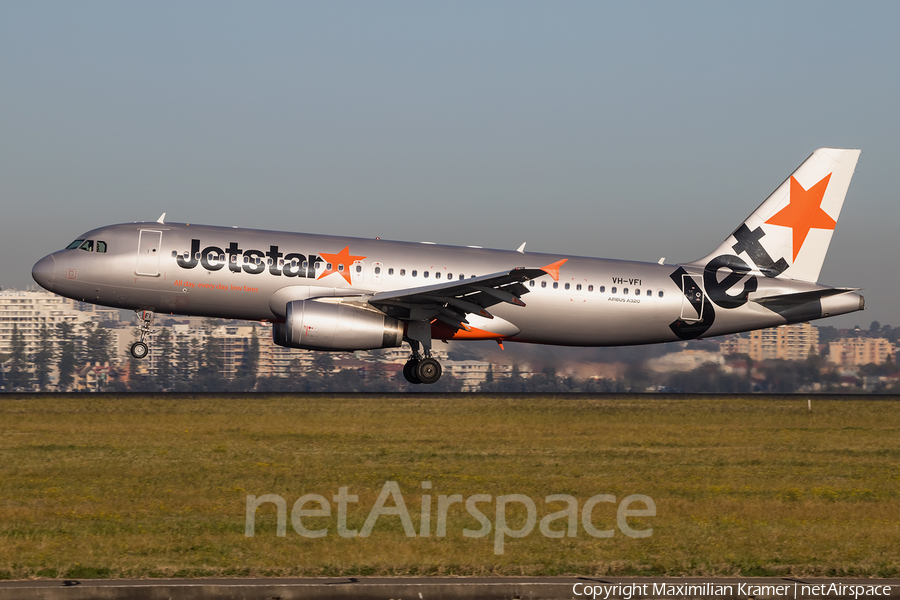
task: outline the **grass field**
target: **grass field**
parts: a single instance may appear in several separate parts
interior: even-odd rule
[[[809,413],[806,399],[621,397],[573,398],[435,397],[103,397],[85,396],[0,398],[0,577],[136,577],[236,575],[497,574],[843,575],[897,577],[900,570],[900,401],[814,399]],[[398,516],[381,517],[370,537],[344,538],[335,533],[334,517],[305,518],[307,528],[330,527],[325,538],[300,537],[291,527],[290,507],[302,494],[315,493],[330,499],[343,486],[360,499],[349,508],[348,527],[360,529],[385,481],[398,481],[414,524],[419,527],[421,494],[431,494],[434,512],[438,495],[523,494],[534,499],[539,519],[563,506],[543,503],[548,494],[571,494],[581,503],[595,494],[646,494],[656,502],[657,516],[628,519],[634,529],[654,528],[651,537],[592,538],[579,526],[576,537],[546,538],[535,529],[528,537],[506,540],[504,554],[494,554],[494,536],[463,538],[463,528],[478,529],[478,522],[458,503],[449,513],[446,538],[430,537],[406,537]],[[244,537],[247,495],[280,494],[288,504],[287,535],[276,537],[275,505],[264,505],[257,513],[255,538]],[[592,515],[599,529],[615,526],[615,505],[599,504]],[[524,522],[524,511],[508,512],[511,528]],[[491,503],[479,507],[494,522]]]

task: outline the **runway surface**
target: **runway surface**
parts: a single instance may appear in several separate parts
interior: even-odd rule
[[[350,577],[344,578],[258,579],[89,580],[0,581],[0,600],[88,600],[92,599],[115,600],[201,600],[323,600],[340,599],[479,600],[483,599],[542,600],[598,598],[621,600],[652,598],[829,598],[900,598],[900,580],[795,578],[721,578],[619,577],[427,578],[385,578]]]

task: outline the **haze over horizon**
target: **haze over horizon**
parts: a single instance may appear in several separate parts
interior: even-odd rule
[[[94,227],[119,222],[166,220],[514,249],[527,241],[526,251],[679,263],[710,252],[817,147],[828,146],[863,149],[820,279],[826,285],[863,288],[867,311],[815,322],[819,325],[867,327],[872,320],[900,326],[900,279],[896,275],[898,206],[894,179],[900,123],[900,43],[894,30],[900,11],[897,3],[616,4],[344,2],[315,4],[210,2],[140,4],[39,2],[0,5],[0,195],[2,199],[0,287],[26,288],[34,262]]]

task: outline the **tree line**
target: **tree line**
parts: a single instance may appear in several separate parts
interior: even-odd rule
[[[288,367],[289,377],[259,377],[260,350],[256,327],[242,350],[243,360],[236,366],[233,379],[223,377],[225,361],[221,338],[212,334],[219,322],[210,318],[205,322],[203,339],[174,332],[163,326],[152,344],[156,370],[150,374],[128,352],[126,361],[93,382],[93,389],[98,391],[173,392],[398,392],[456,392],[462,390],[462,382],[445,373],[438,383],[430,386],[409,385],[402,377],[390,377],[378,363],[368,368],[334,371],[332,353],[316,352],[309,370],[295,360]],[[516,365],[507,377],[494,377],[491,369],[477,391],[512,393],[594,393],[658,391],[693,393],[742,393],[755,392],[786,393],[816,389],[820,391],[846,391],[848,387],[883,392],[894,391],[891,382],[881,382],[881,376],[895,374],[895,363],[861,366],[857,383],[842,381],[836,369],[814,352],[804,361],[767,360],[755,363],[748,356],[738,357],[745,367],[729,369],[717,364],[705,364],[692,371],[662,374],[652,372],[640,361],[633,362],[617,380],[558,376],[552,366],[526,377]],[[70,391],[77,376],[86,366],[113,362],[112,334],[104,325],[88,322],[77,325],[65,322],[53,326],[41,325],[34,348],[28,348],[22,332],[13,324],[9,354],[1,356],[0,385],[6,391]],[[873,322],[866,335],[895,338],[900,329]],[[56,383],[52,385],[51,372],[58,371]]]
[[[80,324],[77,332],[74,323],[62,322],[50,327],[43,323],[39,330],[37,342],[33,351],[29,352],[23,333],[14,322],[11,334],[9,355],[4,369],[0,370],[0,384],[8,391],[46,391],[50,388],[52,370],[56,367],[58,374],[55,389],[59,391],[68,391],[74,383],[76,371],[79,367],[96,361],[105,364],[111,360],[112,352],[111,345],[112,337],[108,329],[99,324],[88,322]]]

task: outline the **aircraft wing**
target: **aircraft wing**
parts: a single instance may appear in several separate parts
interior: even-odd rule
[[[496,304],[504,302],[518,306],[526,306],[520,297],[529,291],[523,283],[549,274],[558,281],[559,267],[566,259],[542,268],[528,268],[520,267],[509,270],[467,279],[413,288],[377,293],[368,298],[368,303],[391,316],[406,320],[426,320],[437,319],[455,328],[467,328],[466,314],[474,314],[487,318],[494,318],[487,309]]]

